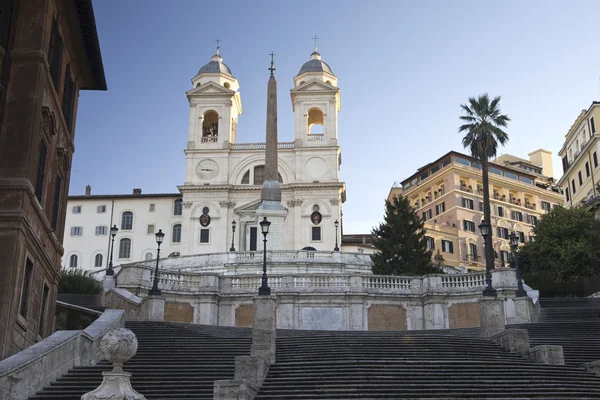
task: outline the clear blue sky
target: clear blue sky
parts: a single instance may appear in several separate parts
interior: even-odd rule
[[[343,205],[345,233],[365,233],[382,220],[384,201],[393,183],[412,175],[418,168],[451,150],[463,151],[458,126],[459,104],[482,92],[502,96],[501,107],[512,119],[509,127],[510,143],[500,151],[521,156],[541,147],[553,151],[555,177],[559,177],[562,169],[557,155],[566,133],[579,112],[600,98],[600,48],[596,39],[600,18],[600,1],[395,1],[216,1],[94,0],[94,9],[108,86],[108,92],[82,92],[80,97],[70,194],[83,194],[85,185],[90,184],[94,193],[130,193],[133,187],[141,187],[145,193],[176,192],[176,185],[183,184],[189,113],[185,91],[191,88],[190,80],[215,52],[215,38],[221,39],[221,55],[239,81],[244,111],[239,121],[238,142],[264,141],[269,52],[275,51],[279,94],[279,141],[293,141],[293,117],[289,95],[294,77],[313,49],[312,35],[320,36],[318,49],[339,79],[343,106],[339,116],[339,136],[343,159],[340,175],[347,185],[347,202]]]

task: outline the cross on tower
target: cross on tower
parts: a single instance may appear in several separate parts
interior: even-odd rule
[[[312,38],[315,42],[314,50],[317,51],[317,40],[319,39],[316,35]]]
[[[276,54],[272,52],[269,54],[271,57],[271,64],[270,68],[267,69],[270,70],[271,74],[271,76],[274,76],[274,71],[277,69],[274,66],[274,57]]]
[[[215,41],[217,45],[216,52],[219,53],[220,47],[220,40],[217,38]]]

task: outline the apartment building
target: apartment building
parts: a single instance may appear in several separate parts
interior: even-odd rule
[[[481,165],[474,157],[452,151],[421,168],[413,175],[391,188],[388,199],[399,194],[406,196],[424,221],[427,232],[428,247],[433,250],[433,259],[435,263],[465,270],[485,270],[484,244],[478,228],[483,216],[483,193]],[[496,257],[496,266],[507,264],[510,252],[509,235],[513,230],[519,235],[521,243],[534,240],[532,230],[542,214],[563,203],[562,189],[553,183],[551,153],[541,149],[529,154],[530,160],[504,154],[490,163],[489,183],[491,208],[492,241]]]

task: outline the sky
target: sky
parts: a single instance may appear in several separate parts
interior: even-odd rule
[[[264,142],[269,53],[275,51],[278,86],[278,128],[280,141],[293,141],[293,115],[289,93],[295,76],[314,48],[313,36],[318,35],[318,50],[337,76],[341,95],[338,131],[342,151],[341,180],[347,184],[347,201],[343,204],[344,233],[367,233],[383,220],[384,203],[392,185],[412,175],[417,169],[452,150],[464,152],[458,130],[461,103],[482,93],[502,97],[500,108],[512,119],[508,127],[509,143],[498,151],[526,158],[529,152],[542,148],[552,151],[556,179],[563,173],[558,155],[567,132],[582,109],[587,109],[593,100],[600,100],[600,48],[595,38],[600,16],[600,0],[544,1],[391,0],[387,1],[261,1],[237,0],[221,1],[93,0],[94,10],[108,88],[106,92],[81,91],[79,101],[70,195],[83,194],[88,183],[94,194],[123,194],[142,187],[143,193],[174,193],[184,180],[189,108],[185,92],[192,88],[191,80],[215,52],[215,40],[220,38],[221,54],[239,82],[244,114],[239,118],[237,142]]]

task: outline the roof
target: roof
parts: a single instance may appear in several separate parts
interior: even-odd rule
[[[222,58],[219,53],[216,53],[211,59],[208,63],[201,67],[197,74],[210,73],[220,73],[224,74],[229,75],[233,78],[233,75],[230,69],[227,65],[222,62]]]
[[[156,193],[154,194],[110,194],[88,195],[90,196],[82,195],[72,195],[68,196],[68,200],[83,200],[106,199],[111,199],[116,198],[120,199],[133,198],[166,198],[171,197],[173,198],[182,197],[182,193]]]
[[[85,54],[88,61],[91,75],[91,81],[84,83],[80,89],[83,90],[107,90],[106,80],[103,65],[94,14],[91,0],[75,0],[75,5],[77,12],[80,31],[85,50]]]
[[[315,50],[311,55],[311,60],[310,60],[303,64],[298,74],[299,75],[310,72],[325,72],[334,75],[331,69],[328,64],[321,60],[320,54]]]

